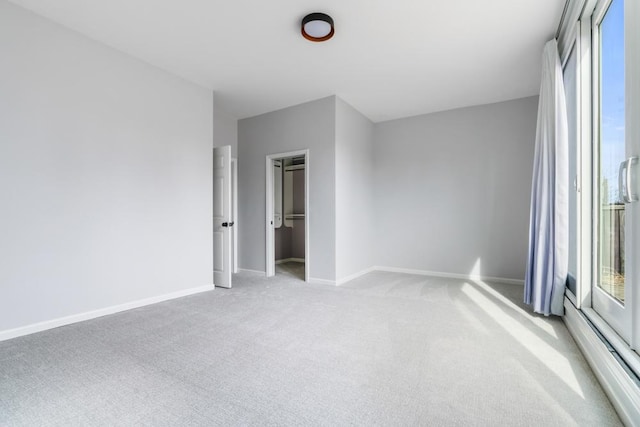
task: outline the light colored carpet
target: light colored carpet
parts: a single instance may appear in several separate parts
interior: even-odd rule
[[[521,306],[522,287],[380,272],[373,272],[340,287],[307,284],[285,274],[271,280],[251,272],[235,275],[233,290],[220,289],[0,343],[0,425],[18,426],[119,425],[362,425],[613,426],[621,423],[561,320],[533,316]]]

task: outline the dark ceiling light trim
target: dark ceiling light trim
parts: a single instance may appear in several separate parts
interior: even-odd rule
[[[334,34],[334,21],[329,15],[322,13],[312,13],[307,15],[302,19],[301,26],[301,35],[308,40],[315,42],[322,42],[331,39]]]

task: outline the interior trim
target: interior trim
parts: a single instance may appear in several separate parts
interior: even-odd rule
[[[585,307],[581,310],[584,315],[606,339],[610,345],[630,367],[636,375],[640,375],[640,356],[634,352],[619,334],[594,310],[591,308]]]
[[[467,280],[478,280],[496,282],[506,284],[510,284],[524,286],[524,280],[479,275],[463,274],[453,273],[437,272],[421,270],[411,269],[380,266],[376,266],[372,269],[379,271],[384,271],[420,275]]]
[[[635,425],[640,418],[640,389],[629,373],[615,357],[611,351],[590,326],[583,314],[573,305],[569,299],[564,299],[565,315],[563,319],[567,327],[584,356],[621,419],[627,425]]]
[[[87,312],[71,315],[3,331],[0,331],[0,341],[6,340],[35,333],[92,319],[129,310],[195,294],[215,290],[215,285],[207,285],[189,289],[129,302],[122,304],[103,308]]]
[[[336,283],[338,286],[348,282],[364,275],[371,272],[375,269],[374,267],[370,267],[361,271],[342,278],[337,280]]]
[[[577,34],[578,30],[578,22],[585,6],[586,0],[567,0],[556,34],[556,38],[558,42],[558,47],[559,55],[563,64],[565,63]]]
[[[324,279],[314,278],[310,278],[308,282],[314,284],[327,285],[334,286],[336,285],[336,281]]]

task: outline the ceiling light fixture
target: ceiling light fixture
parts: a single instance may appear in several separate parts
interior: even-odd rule
[[[334,36],[334,24],[333,20],[329,15],[322,13],[311,13],[303,18],[301,24],[301,33],[306,39],[315,42],[320,42],[328,40]]]

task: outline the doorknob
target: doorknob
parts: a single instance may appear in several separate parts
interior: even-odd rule
[[[229,227],[229,223],[228,222],[224,222],[220,225],[222,225],[222,227]]]
[[[619,181],[619,188],[622,194],[624,202],[627,203],[638,201],[638,197],[633,190],[631,168],[632,165],[638,162],[638,156],[633,156],[624,161],[620,164],[618,177]]]

